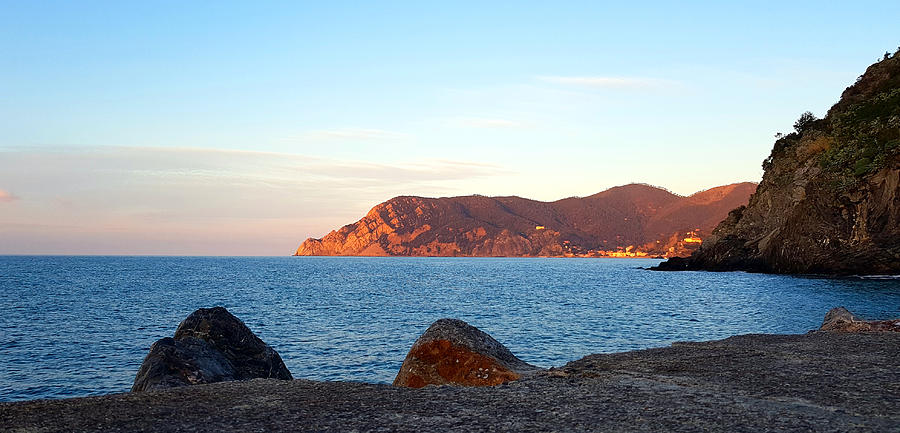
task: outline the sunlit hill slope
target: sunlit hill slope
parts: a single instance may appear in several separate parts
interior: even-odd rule
[[[746,203],[756,187],[756,183],[738,183],[714,188],[685,197],[650,185],[632,184],[617,187],[586,197],[574,197],[551,202],[542,202],[514,196],[502,197],[471,196],[436,198],[404,196],[396,197],[374,207],[361,220],[331,232],[321,239],[307,238],[294,255],[412,256],[675,256],[688,254],[699,246],[702,238],[733,209]]]

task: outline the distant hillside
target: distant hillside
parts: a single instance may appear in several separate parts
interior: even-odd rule
[[[699,245],[698,238],[703,237],[734,208],[746,204],[756,187],[756,183],[740,183],[715,188],[684,197],[647,185],[633,184],[616,187],[585,198],[569,198],[551,202],[542,202],[516,197],[463,196],[446,198],[396,197],[376,206],[362,219],[330,233],[321,239],[307,239],[296,251],[295,255],[432,256],[631,256],[639,255],[668,256],[687,255]]]

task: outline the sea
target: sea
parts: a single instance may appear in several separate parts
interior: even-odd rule
[[[866,319],[900,318],[900,280],[896,277],[829,278],[741,273],[657,272],[644,269],[660,261],[651,259],[525,258],[192,257],[6,256],[0,256],[0,401],[50,399],[127,392],[152,342],[172,335],[181,320],[200,307],[225,306],[279,353],[296,379],[391,383],[412,343],[435,319],[459,318],[492,335],[523,360],[542,367],[559,366],[587,355],[666,346],[677,341],[709,340],[750,333],[799,334],[819,327],[827,310],[840,305]]]

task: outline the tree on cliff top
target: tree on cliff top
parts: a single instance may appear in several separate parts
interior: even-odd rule
[[[806,111],[798,118],[793,125],[793,127],[798,134],[802,134],[810,125],[818,119],[812,112]]]

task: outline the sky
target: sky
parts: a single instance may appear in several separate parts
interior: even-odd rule
[[[544,201],[591,194],[633,181],[661,186],[683,195],[723,184],[759,180],[776,132],[790,132],[793,121],[807,109],[821,117],[866,67],[900,45],[900,1],[819,2],[366,2],[0,1],[0,251],[6,254],[288,255],[307,237],[318,237],[362,217],[373,206],[394,196],[515,195]]]

